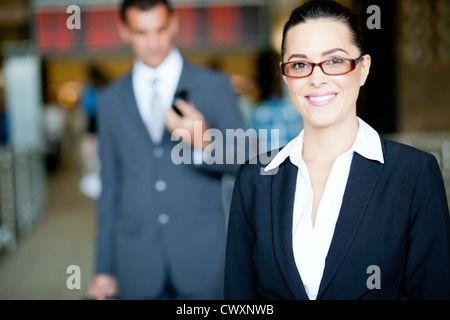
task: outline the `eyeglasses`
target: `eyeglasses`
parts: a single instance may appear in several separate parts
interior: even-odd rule
[[[306,61],[292,61],[281,64],[281,71],[284,76],[292,78],[304,78],[309,76],[312,74],[315,67],[319,66],[324,74],[334,76],[343,75],[353,71],[364,56],[362,56],[356,59],[348,59],[344,58],[336,57],[317,63],[310,62]]]

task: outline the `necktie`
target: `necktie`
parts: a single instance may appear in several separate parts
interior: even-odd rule
[[[154,143],[158,144],[161,142],[165,126],[164,111],[161,105],[158,93],[157,87],[158,79],[153,79],[152,84],[152,96],[150,102],[151,102],[150,107],[151,108],[150,123],[149,128],[151,137]]]

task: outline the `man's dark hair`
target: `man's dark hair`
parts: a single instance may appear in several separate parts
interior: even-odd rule
[[[120,16],[122,21],[126,23],[126,13],[129,8],[134,7],[135,7],[143,11],[146,11],[151,9],[160,4],[164,5],[168,10],[170,14],[173,12],[173,8],[171,4],[168,0],[123,0],[120,6]]]
[[[312,20],[325,18],[326,19],[334,19],[338,21],[341,21],[347,25],[350,31],[352,41],[360,50],[363,55],[365,52],[363,33],[356,15],[347,7],[333,0],[310,0],[292,11],[291,16],[284,26],[281,51],[281,59],[283,60],[285,49],[285,41],[286,35],[290,28],[302,23]]]

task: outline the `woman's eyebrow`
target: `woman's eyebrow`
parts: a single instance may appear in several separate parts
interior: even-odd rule
[[[324,56],[334,53],[338,51],[342,51],[349,55],[349,53],[343,49],[339,48],[333,48],[335,49],[328,50],[322,53],[322,56]]]
[[[307,55],[301,54],[294,54],[292,55],[287,59],[290,60],[293,58],[307,58]]]
[[[328,50],[322,53],[322,57],[323,56],[329,55],[338,51],[340,51],[344,52],[349,55],[351,55],[348,52],[341,48],[334,48],[329,50]],[[287,59],[290,60],[293,58],[299,58],[306,59],[307,57],[307,55],[303,54],[293,54]]]

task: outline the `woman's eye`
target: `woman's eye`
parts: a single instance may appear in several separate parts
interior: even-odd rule
[[[302,62],[297,62],[292,64],[292,68],[297,70],[302,69],[304,69],[308,67],[308,65]]]

